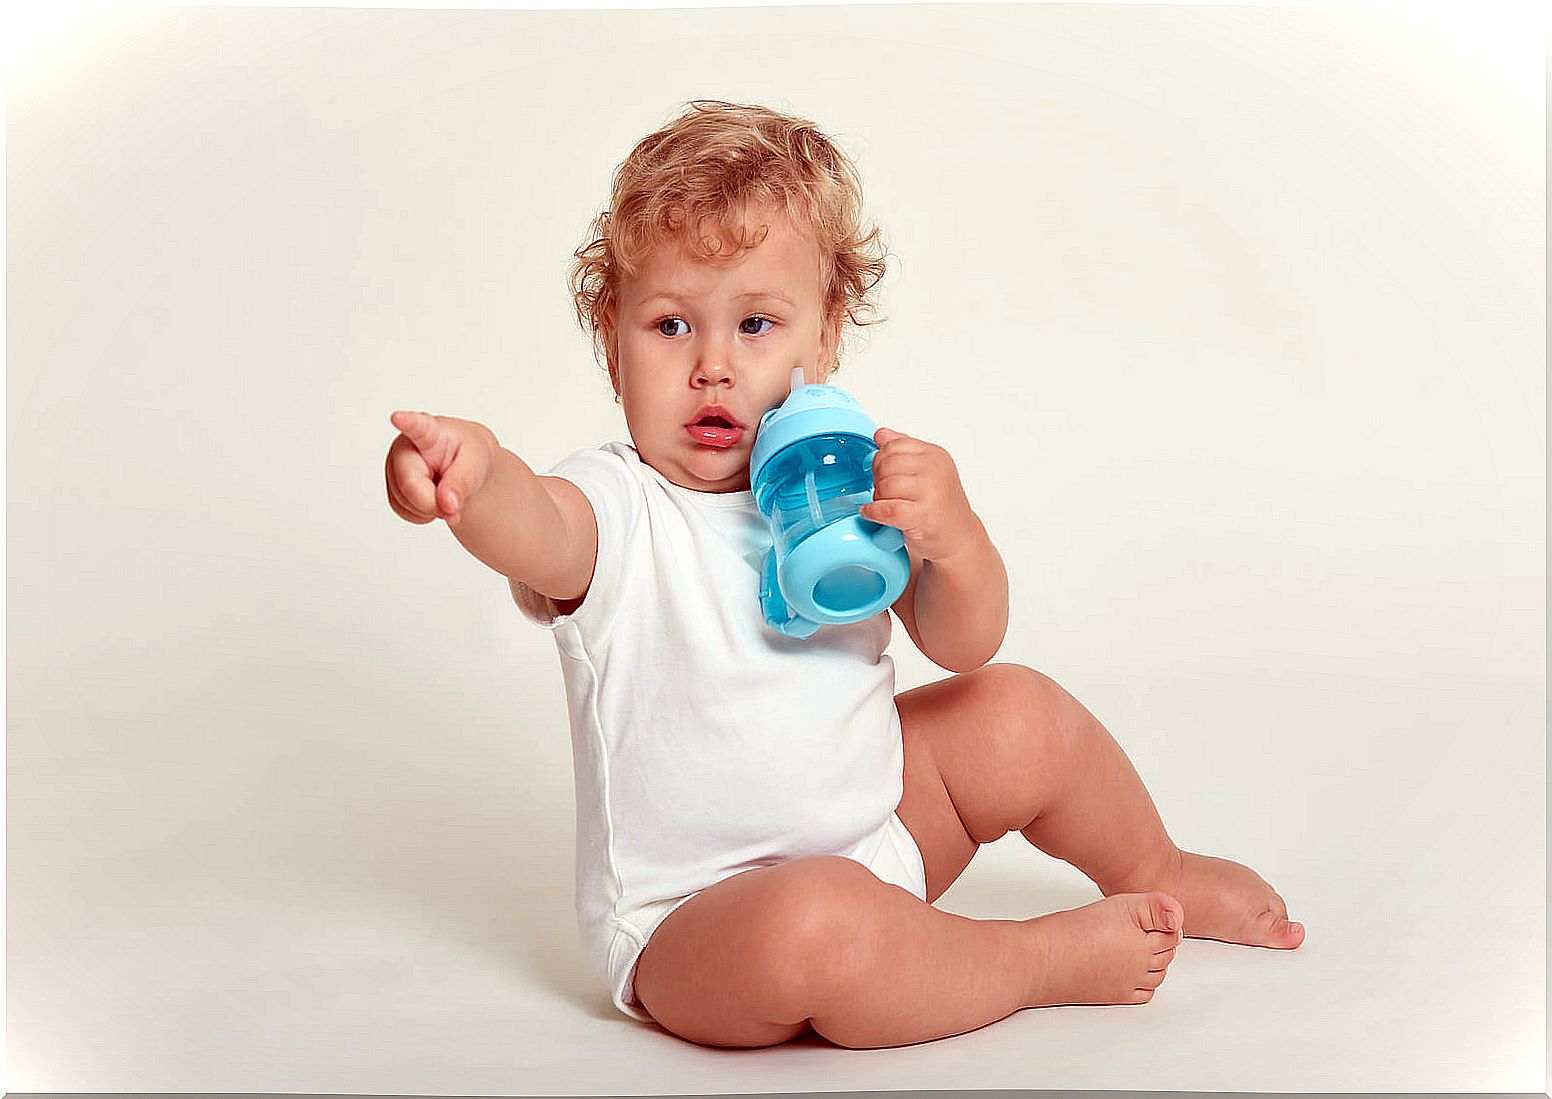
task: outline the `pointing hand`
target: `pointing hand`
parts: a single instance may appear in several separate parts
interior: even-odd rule
[[[481,423],[449,417],[438,417],[422,412],[395,411],[389,419],[401,433],[390,446],[385,466],[388,500],[394,512],[411,523],[424,524],[440,518],[455,527],[465,504],[486,482],[498,444],[493,433]]]

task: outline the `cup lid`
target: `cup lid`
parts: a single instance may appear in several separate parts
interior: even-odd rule
[[[792,443],[812,435],[839,433],[859,435],[871,444],[878,427],[850,394],[836,386],[816,383],[795,386],[787,399],[779,406],[766,412],[761,418],[750,461],[750,480],[752,486],[769,460]],[[795,382],[801,382],[801,370],[793,371]]]

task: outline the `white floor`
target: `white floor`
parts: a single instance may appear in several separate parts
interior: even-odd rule
[[[1129,749],[1142,772],[1166,775],[1153,792],[1179,843],[1251,863],[1281,890],[1310,933],[1304,949],[1289,954],[1188,939],[1151,1005],[1028,1010],[972,1033],[910,1047],[852,1052],[811,1037],[781,1047],[741,1052],[704,1049],[616,1013],[580,957],[571,920],[568,791],[535,781],[529,801],[506,794],[516,777],[566,764],[559,752],[543,759],[480,758],[471,741],[455,739],[419,773],[392,756],[367,764],[365,726],[310,785],[300,769],[254,774],[255,799],[198,794],[130,808],[144,773],[86,767],[39,786],[38,739],[11,732],[7,1090],[505,1094],[635,1094],[973,1088],[1280,1091],[1543,1091],[1545,1086],[1544,789],[1536,759],[1480,752],[1383,770],[1373,752],[1326,759],[1303,750],[1266,762],[1268,785],[1214,784],[1237,765],[1233,751],[1202,769],[1199,787],[1160,764],[1168,737],[1133,735]],[[986,848],[939,905],[967,916],[1007,918],[1076,906],[1098,897],[1082,877],[1012,835]],[[1471,713],[1506,744],[1533,744],[1536,685],[1479,685],[1432,696],[1411,686],[1412,708],[1391,709],[1391,726],[1437,745]],[[1331,684],[1304,702],[1263,684],[1256,706],[1271,717],[1248,736],[1257,755],[1323,713],[1349,715],[1351,744],[1384,742],[1384,729],[1363,725],[1364,709]],[[1197,713],[1211,724],[1250,699],[1197,692]],[[1111,726],[1135,727],[1138,693],[1112,691]],[[1401,703],[1372,683],[1371,715]]]

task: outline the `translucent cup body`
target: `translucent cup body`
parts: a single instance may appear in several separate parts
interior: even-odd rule
[[[756,503],[771,525],[774,546],[778,561],[816,531],[837,520],[854,514],[874,497],[871,464],[876,445],[856,435],[839,433],[810,436],[790,445],[773,457],[761,472],[761,482],[756,491]]]

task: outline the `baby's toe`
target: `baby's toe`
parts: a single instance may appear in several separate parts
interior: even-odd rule
[[[1150,933],[1161,932],[1172,936],[1183,928],[1184,918],[1183,907],[1179,901],[1169,894],[1161,892],[1152,892],[1138,895],[1142,904],[1138,912],[1142,929]]]
[[[1269,908],[1253,918],[1247,942],[1277,949],[1295,949],[1304,941],[1305,930],[1302,924],[1287,919],[1286,915]]]

